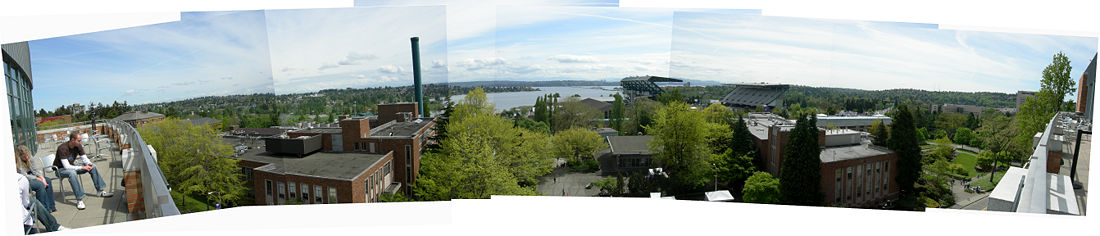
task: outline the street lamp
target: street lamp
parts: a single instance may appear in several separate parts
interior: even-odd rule
[[[207,195],[211,195],[217,192],[218,200],[215,210],[216,208],[216,210],[221,208],[222,199],[221,198],[221,193],[216,191],[210,191],[212,192],[208,192]],[[209,205],[208,208],[209,210]]]
[[[715,185],[714,191],[717,191],[718,189],[717,174],[718,176],[718,169],[716,165],[717,164],[711,163],[715,170],[714,177],[715,175],[714,183],[714,187]]]

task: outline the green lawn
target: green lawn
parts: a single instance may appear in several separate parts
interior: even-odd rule
[[[983,190],[990,191],[993,189],[1003,176],[1005,172],[1003,171],[999,171],[995,173],[993,182],[991,183],[988,175],[978,179],[971,179],[971,187],[980,186]]]
[[[206,211],[214,209],[214,206],[207,203],[203,200],[192,196],[185,196],[177,192],[171,192],[172,197],[175,202],[181,213]],[[184,206],[183,201],[186,201],[186,206]]]
[[[974,168],[976,164],[976,156],[970,152],[961,152],[957,154],[955,159],[950,162],[953,164],[961,164],[967,172],[967,178],[973,178],[977,176],[977,172]]]

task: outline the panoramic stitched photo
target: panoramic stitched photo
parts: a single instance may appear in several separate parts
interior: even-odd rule
[[[1097,51],[1095,37],[950,30],[931,24],[764,16],[757,10],[715,10],[606,7],[606,1],[583,1],[551,5],[420,5],[373,3],[367,7],[182,13],[179,21],[2,45],[17,182],[25,233],[39,233],[248,206],[445,201],[512,196],[635,198],[708,202],[712,204],[769,204],[925,212],[929,208],[1085,216]]]

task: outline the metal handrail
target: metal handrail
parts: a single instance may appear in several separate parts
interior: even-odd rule
[[[1062,128],[1059,122],[1063,120],[1068,115],[1073,113],[1061,112],[1051,118],[1034,149],[1029,161],[1026,165],[1028,172],[1022,183],[1024,185],[1017,198],[1015,211],[1019,212],[1038,213],[1043,214],[1047,213],[1049,201],[1049,191],[1047,169],[1048,147],[1054,135],[1053,129]]]
[[[131,152],[136,161],[140,161],[140,163],[136,163],[141,170],[142,185],[144,196],[146,218],[151,218],[175,215],[179,215],[180,213],[174,202],[170,193],[171,189],[166,178],[159,166],[157,159],[154,158],[151,151],[135,128],[126,122],[114,120],[109,120],[104,122],[119,134],[126,137],[120,137],[118,145],[130,144]]]

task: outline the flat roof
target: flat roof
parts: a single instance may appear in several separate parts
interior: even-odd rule
[[[342,129],[340,128],[319,128],[315,127],[313,128],[307,128],[296,130],[290,131],[287,133],[299,133],[312,134],[316,134],[331,133],[329,134],[338,133],[342,133]]]
[[[648,143],[652,140],[654,136],[646,135],[641,136],[608,136],[607,138],[610,147],[611,153],[616,154],[651,154]]]
[[[889,154],[893,152],[883,147],[874,146],[866,143],[863,143],[858,145],[823,148],[820,154],[820,159],[822,163],[827,163],[871,157]]]
[[[252,149],[237,157],[239,159],[268,164],[255,169],[267,172],[282,174],[288,174],[344,180],[352,180],[372,167],[379,164],[386,154],[373,154],[352,152],[338,153],[318,152],[299,158],[295,156],[275,154],[258,149]]]
[[[431,119],[420,118],[413,121],[407,121],[403,122],[391,121],[371,129],[370,137],[381,136],[404,136],[411,137],[417,135],[418,132],[432,123]]]

